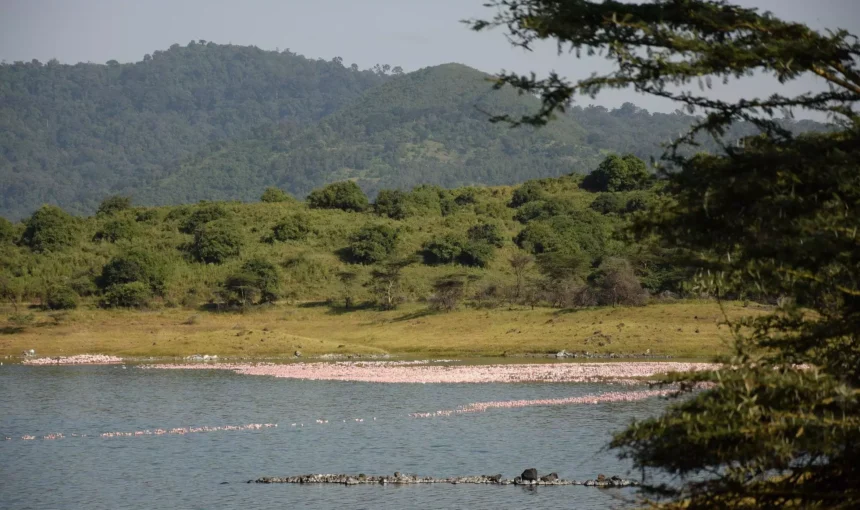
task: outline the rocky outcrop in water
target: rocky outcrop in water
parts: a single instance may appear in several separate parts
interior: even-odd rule
[[[589,480],[582,482],[575,480],[561,480],[555,472],[538,479],[535,468],[531,468],[524,471],[523,476],[518,476],[512,480],[502,478],[502,474],[494,475],[481,475],[443,478],[423,477],[412,474],[403,474],[398,472],[391,476],[369,476],[362,473],[357,475],[341,474],[308,474],[284,477],[262,477],[255,480],[249,480],[248,483],[270,484],[277,483],[306,484],[331,484],[348,485],[371,484],[431,484],[436,483],[459,484],[521,485],[549,486],[568,485],[577,485],[601,487],[608,488],[637,486],[638,482],[614,476],[610,478],[604,477],[599,480]]]

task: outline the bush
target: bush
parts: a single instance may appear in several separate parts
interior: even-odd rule
[[[470,241],[477,242],[484,242],[492,246],[501,247],[504,245],[504,237],[501,230],[498,225],[485,223],[470,227],[467,233],[467,236]]]
[[[607,192],[609,193],[602,193],[595,198],[590,205],[591,209],[601,214],[621,214],[626,212],[627,202],[624,196],[618,193]]]
[[[143,283],[149,291],[159,294],[164,292],[166,279],[164,269],[149,252],[135,251],[115,257],[103,267],[101,275],[97,279],[98,286],[105,291],[110,288],[129,283]]]
[[[79,296],[75,291],[68,287],[59,287],[50,291],[49,291],[46,297],[44,307],[50,310],[65,310],[74,309],[78,307]]]
[[[309,224],[309,217],[302,215],[296,215],[289,218],[284,219],[273,227],[271,235],[266,240],[270,242],[278,241],[282,242],[291,241],[298,241],[305,240],[311,231]]]
[[[138,230],[135,224],[127,220],[112,220],[105,223],[100,230],[97,231],[93,238],[93,241],[104,241],[114,243],[120,240],[129,240],[133,238],[137,235]]]
[[[142,223],[151,223],[158,219],[158,213],[157,209],[151,208],[139,210],[136,215],[135,221]]]
[[[4,218],[0,216],[0,244],[11,244],[15,240],[17,232],[15,226],[11,222]]]
[[[410,215],[408,209],[406,193],[400,190],[380,190],[374,203],[374,211],[378,214],[397,220],[401,220],[406,218]]]
[[[509,206],[516,208],[533,201],[544,200],[546,197],[546,193],[541,183],[534,181],[527,181],[517,188],[513,193]]]
[[[595,192],[609,192],[628,191],[647,188],[653,182],[653,177],[648,171],[645,162],[635,156],[629,154],[622,157],[614,154],[607,157],[598,167],[584,178],[581,184],[582,189]]]
[[[521,248],[526,251],[533,254],[538,254],[550,251],[554,249],[558,246],[557,234],[552,228],[549,223],[542,221],[530,222],[526,227],[521,230],[518,235],[514,238],[514,242]]]
[[[574,210],[573,205],[567,201],[554,198],[548,198],[545,200],[538,200],[529,202],[520,207],[514,215],[514,219],[521,223],[527,223],[534,220],[546,219],[559,215],[572,214]]]
[[[130,209],[132,205],[131,197],[125,196],[117,196],[106,197],[100,204],[96,214],[99,216],[110,216],[122,211]]]
[[[85,274],[81,274],[71,279],[68,284],[68,287],[74,291],[79,296],[93,296],[99,292],[99,288],[91,275]]]
[[[232,274],[226,278],[223,284],[222,295],[229,305],[245,306],[254,304],[274,302],[280,297],[280,277],[276,266],[265,259],[256,258],[248,261],[242,266],[240,272]]]
[[[360,263],[371,264],[380,262],[387,259],[393,253],[396,248],[398,239],[398,232],[394,229],[385,225],[375,225],[364,227],[350,237],[350,243],[345,252],[349,261]]]
[[[337,209],[348,211],[360,212],[366,210],[369,206],[369,202],[367,197],[358,185],[352,181],[343,181],[334,183],[313,191],[308,195],[307,200],[308,206],[312,208],[329,209]]]
[[[151,295],[150,288],[143,282],[136,281],[127,283],[113,285],[106,289],[100,304],[105,307],[142,308],[148,306]]]
[[[76,239],[76,227],[74,218],[56,206],[45,205],[35,212],[26,222],[26,227],[22,235],[21,243],[35,252],[41,253],[58,251],[73,245]]]
[[[495,257],[495,247],[484,241],[468,241],[463,247],[457,259],[458,262],[467,266],[479,267],[486,268]]]
[[[425,264],[433,265],[437,265],[454,263],[460,256],[466,243],[465,239],[453,234],[448,234],[444,236],[433,238],[425,243],[422,248],[422,253]]]
[[[439,279],[434,282],[433,287],[434,293],[429,300],[431,308],[435,310],[449,312],[456,309],[465,294],[465,283],[464,279],[457,277],[445,277]]]
[[[287,202],[294,200],[289,194],[279,188],[275,187],[269,187],[265,189],[260,198],[262,202],[270,203]]]
[[[229,215],[229,211],[221,204],[204,204],[194,210],[185,218],[180,227],[180,231],[187,234],[195,234],[198,229],[211,222],[225,218]]]
[[[591,279],[597,292],[599,304],[615,306],[619,305],[638,306],[644,305],[647,300],[647,293],[642,287],[629,262],[625,259],[611,258],[603,262]]]
[[[229,259],[238,256],[243,245],[243,240],[239,232],[238,227],[231,223],[223,220],[207,223],[197,229],[194,234],[194,239],[190,246],[190,253],[194,259],[200,262],[220,264]]]

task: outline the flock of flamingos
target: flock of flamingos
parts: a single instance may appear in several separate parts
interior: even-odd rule
[[[578,383],[599,382],[627,386],[645,384],[645,378],[672,371],[694,371],[715,369],[718,365],[706,363],[648,362],[608,363],[547,363],[468,365],[450,364],[456,360],[420,360],[422,361],[326,362],[278,364],[268,363],[216,363],[138,365],[144,369],[201,370],[229,370],[242,375],[260,375],[290,379],[390,383]],[[410,413],[409,418],[424,418],[443,417],[501,409],[543,406],[598,404],[636,401],[672,394],[672,389],[612,391],[567,398],[478,402],[452,409]],[[57,440],[69,438],[125,438],[206,433],[229,431],[256,431],[278,427],[277,423],[252,423],[243,425],[206,426],[150,429],[124,432],[105,432],[88,435],[55,433],[40,436],[23,434],[19,440]],[[112,356],[87,354],[68,357],[30,359],[23,362],[29,365],[72,365],[123,364],[125,360]],[[365,418],[342,419],[343,423],[364,424]],[[328,425],[329,419],[318,418],[312,426]],[[292,423],[291,427],[305,428],[305,423]],[[5,435],[5,441],[14,439]]]

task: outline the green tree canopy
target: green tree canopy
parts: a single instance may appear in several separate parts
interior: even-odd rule
[[[286,192],[279,188],[275,187],[267,187],[261,195],[260,200],[263,202],[271,203],[286,202],[293,200],[293,198]]]
[[[367,196],[355,182],[351,181],[340,181],[313,191],[308,195],[307,200],[308,205],[312,208],[329,209],[340,209],[346,211],[362,212],[369,207],[369,202]]]
[[[751,9],[713,0],[660,0],[653,2],[601,2],[585,0],[495,0],[496,18],[471,22],[475,30],[504,26],[514,44],[529,48],[536,40],[552,39],[561,50],[592,54],[599,51],[613,63],[612,71],[572,83],[553,73],[545,78],[502,73],[497,80],[543,98],[541,110],[521,117],[497,117],[515,123],[542,124],[568,107],[577,94],[595,95],[604,88],[627,88],[678,101],[690,110],[705,113],[686,134],[673,141],[665,157],[677,171],[665,176],[673,199],[640,224],[640,232],[656,234],[669,245],[695,256],[702,271],[700,286],[718,293],[752,282],[761,289],[788,296],[774,312],[733,323],[736,355],[726,369],[669,378],[688,390],[704,380],[713,386],[675,402],[662,416],[638,422],[615,436],[611,445],[643,471],[660,471],[674,475],[676,482],[649,483],[645,488],[652,497],[665,500],[667,508],[857,508],[860,502],[860,367],[860,221],[860,115],[856,112],[860,95],[859,42],[844,30],[820,33],[801,23],[787,22]],[[709,92],[711,81],[743,78],[754,73],[771,76],[781,84],[812,76],[827,82],[825,88],[796,95],[784,94],[782,87],[767,97],[729,101],[717,99]],[[758,127],[759,135],[738,148],[730,138],[718,153],[694,156],[680,149],[704,132],[719,139],[739,120]],[[828,114],[835,123],[831,131],[796,135],[773,118],[774,112],[798,110]],[[683,86],[698,81],[702,93],[694,93]]]
[[[346,250],[348,261],[367,264],[372,264],[381,262],[389,258],[394,252],[397,246],[398,238],[398,234],[397,230],[386,225],[366,225],[356,232],[350,237],[350,243]]]
[[[650,184],[652,177],[643,161],[635,156],[629,154],[622,157],[617,155],[611,155],[604,159],[598,167],[584,178],[581,185],[584,189],[597,192],[609,192],[628,191],[646,188]]]
[[[116,195],[105,198],[99,205],[97,211],[97,215],[104,215],[109,216],[131,208],[132,202],[131,197]]]
[[[194,232],[194,238],[189,247],[190,253],[194,259],[200,262],[219,264],[238,256],[244,244],[244,240],[238,227],[232,222],[228,220],[216,220],[203,225]]]
[[[58,207],[49,205],[45,205],[35,212],[25,223],[25,228],[20,242],[35,252],[40,253],[58,251],[71,246],[76,241],[77,231],[75,219]]]

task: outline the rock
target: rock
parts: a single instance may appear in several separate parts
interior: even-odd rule
[[[538,474],[536,468],[527,468],[519,477],[524,481],[538,481]]]
[[[597,479],[598,482],[605,482],[606,480],[606,476],[602,474],[598,474]]]
[[[567,354],[566,350],[562,350],[555,354],[556,358],[563,358],[567,357],[568,353]]]
[[[501,474],[497,474],[495,475],[487,476],[487,479],[492,483],[500,483],[502,479],[502,475]]]
[[[559,479],[557,473],[553,472],[548,475],[544,476],[540,478],[540,481],[545,482],[551,482],[555,481]]]
[[[399,478],[401,475],[401,473],[399,472],[395,472],[394,475],[395,478]]]
[[[301,357],[302,354],[301,353],[299,350],[296,350],[294,354],[295,357]]]

